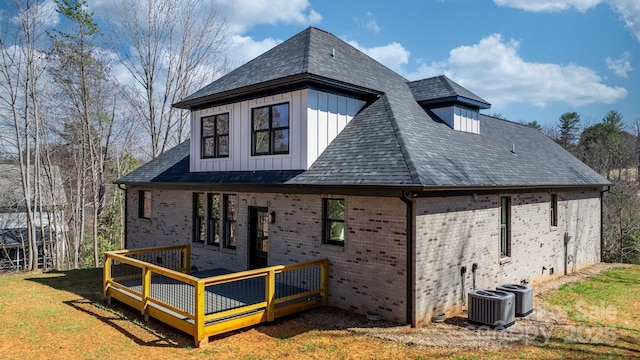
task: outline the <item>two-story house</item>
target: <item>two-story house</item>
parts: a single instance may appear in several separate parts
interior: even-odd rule
[[[491,288],[504,283],[539,282],[600,261],[601,237],[601,192],[609,182],[534,128],[479,114],[491,104],[444,76],[410,82],[335,36],[318,28],[307,29],[175,104],[191,111],[191,139],[116,181],[126,186],[127,201],[126,228],[127,248],[136,248],[191,243],[193,262],[199,269],[220,268],[238,270],[325,258],[329,258],[329,304],[359,313],[376,312],[391,320],[417,325],[429,322],[434,313],[454,314],[464,308],[464,295],[473,288]]]

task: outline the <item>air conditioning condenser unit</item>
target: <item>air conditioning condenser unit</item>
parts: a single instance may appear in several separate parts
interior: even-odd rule
[[[468,322],[472,324],[490,327],[496,329],[503,329],[515,324],[515,296],[513,293],[497,290],[478,290],[468,293]]]

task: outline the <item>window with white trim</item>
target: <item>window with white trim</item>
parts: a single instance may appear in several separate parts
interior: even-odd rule
[[[502,258],[511,256],[511,223],[510,225],[511,217],[511,199],[508,197],[501,197],[500,200],[500,254]]]

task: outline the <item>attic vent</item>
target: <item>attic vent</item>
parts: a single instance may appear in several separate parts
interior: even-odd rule
[[[461,106],[456,104],[449,106],[431,109],[432,112],[453,129],[458,131],[479,134],[480,132],[479,110]]]

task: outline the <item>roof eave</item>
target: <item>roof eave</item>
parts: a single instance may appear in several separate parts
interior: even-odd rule
[[[287,193],[292,194],[296,193],[309,194],[317,193],[330,194],[342,194],[362,196],[394,196],[408,192],[415,193],[417,197],[447,196],[477,194],[481,195],[499,192],[522,192],[558,189],[568,189],[603,188],[610,185],[610,183],[596,184],[565,184],[555,185],[551,184],[531,185],[497,185],[475,186],[456,186],[452,185],[428,186],[413,184],[390,184],[362,185],[354,184],[350,185],[336,184],[289,184],[285,183],[267,184],[245,183],[202,183],[144,182],[126,182],[118,181],[114,183],[132,187],[168,188],[175,189],[209,189],[214,188],[218,191],[251,192],[280,193]]]
[[[218,93],[216,93],[193,99],[179,101],[171,106],[182,109],[191,109],[195,107],[202,107],[209,104],[216,103],[227,103],[239,100],[245,98],[254,97],[258,94],[262,94],[276,89],[315,86],[327,87],[332,89],[339,90],[356,95],[367,96],[379,96],[384,92],[356,85],[309,73],[302,73],[251,85]]]
[[[443,97],[424,100],[420,100],[418,104],[425,106],[443,104],[458,103],[463,104],[469,106],[476,107],[483,110],[488,109],[492,106],[488,103],[479,101],[465,97],[461,96],[451,96],[447,97]]]

